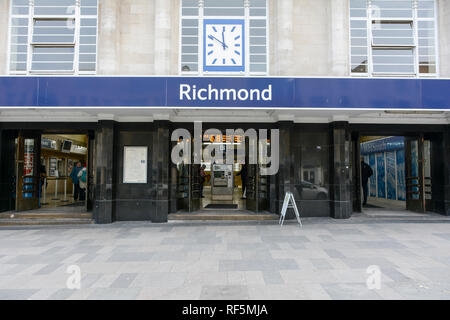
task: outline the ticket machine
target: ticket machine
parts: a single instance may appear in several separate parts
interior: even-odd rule
[[[212,164],[212,175],[211,186],[212,200],[233,200],[234,182],[233,165],[223,164]]]

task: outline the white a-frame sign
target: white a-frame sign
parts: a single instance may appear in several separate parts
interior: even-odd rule
[[[302,226],[302,225],[298,209],[293,195],[292,192],[286,192],[281,212],[279,223],[282,226],[284,222],[286,214],[288,208],[293,208],[296,215],[297,220],[300,226]]]

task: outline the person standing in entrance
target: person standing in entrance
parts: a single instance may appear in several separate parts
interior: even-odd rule
[[[77,175],[78,179],[79,177],[79,181],[80,195],[79,200],[84,201],[85,199],[87,183],[87,170],[86,165],[87,164],[83,163],[82,168]]]
[[[363,205],[365,205],[367,204],[368,192],[368,179],[373,175],[373,171],[369,165],[362,159],[361,160],[361,175],[362,179],[363,195]]]
[[[70,177],[74,186],[74,191],[73,197],[74,195],[74,200],[77,201],[79,197],[80,193],[80,187],[79,182],[78,173],[82,170],[81,163],[78,161],[75,166],[74,166],[70,175]]]
[[[247,175],[248,171],[247,164],[243,164],[240,171],[237,174],[237,176],[241,176],[242,197],[242,199],[246,199],[246,191],[247,179]]]
[[[206,165],[202,165],[200,168],[199,172],[200,180],[200,197],[203,198],[204,198],[203,193],[203,187],[206,180],[206,175],[205,171]]]

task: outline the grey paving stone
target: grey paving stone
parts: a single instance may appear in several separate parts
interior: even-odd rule
[[[137,273],[125,273],[123,274],[122,274],[112,283],[110,287],[113,288],[128,288],[135,279],[137,275]]]
[[[240,300],[245,299],[250,299],[249,294],[247,286],[232,285],[226,286],[212,286],[204,285],[200,295],[200,299],[210,300],[214,299],[215,300],[227,300],[236,299]]]
[[[279,272],[280,271],[264,271],[263,274],[264,282],[268,285],[280,284],[284,284],[284,281]]]
[[[27,299],[37,292],[39,290],[35,289],[0,289],[0,300],[23,300]]]

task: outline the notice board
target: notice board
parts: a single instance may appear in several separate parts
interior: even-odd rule
[[[148,150],[148,146],[125,146],[124,149],[123,177],[123,183],[147,183],[147,172]]]

